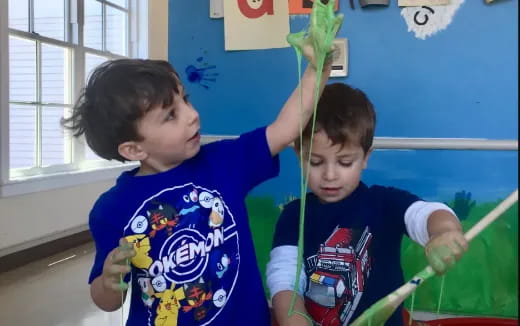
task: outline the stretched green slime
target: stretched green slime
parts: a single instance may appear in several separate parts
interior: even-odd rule
[[[121,292],[121,322],[123,326],[125,322],[124,319],[125,314],[124,310],[124,306],[125,292],[129,287],[129,285],[125,282],[124,282],[122,273],[121,275],[120,273],[119,284],[119,288]],[[120,249],[123,250],[132,250],[133,246],[130,243],[120,244]],[[130,265],[130,263],[129,259],[124,260],[124,264],[129,265]]]
[[[302,108],[301,77],[301,70],[302,54],[307,47],[312,47],[315,61],[314,66],[316,70],[317,74],[314,97],[314,111],[312,121],[312,127],[309,152],[310,153],[312,149],[312,142],[315,126],[317,104],[319,99],[319,95],[323,68],[328,55],[333,51],[333,43],[343,19],[343,14],[334,15],[334,8],[335,0],[331,0],[325,5],[320,0],[316,0],[313,4],[308,31],[302,31],[297,33],[289,34],[287,38],[288,43],[292,45],[295,50],[297,55],[300,99],[300,112]],[[303,171],[303,156],[300,151],[301,172],[300,175],[301,197],[300,213],[297,269],[295,282],[295,286],[288,314],[289,317],[296,313],[303,316],[313,325],[312,319],[308,315],[294,310],[296,298],[296,291],[299,287],[299,276],[302,271],[302,257],[304,234],[305,203],[306,201],[305,192],[308,182],[308,170],[304,180]],[[302,114],[300,114],[300,136],[303,129],[303,123],[301,119]],[[302,147],[302,137],[300,137],[300,150]],[[311,165],[309,160],[307,166]]]
[[[383,325],[387,321],[397,308],[401,302],[397,303],[391,302],[389,298],[392,296],[398,296],[399,294],[396,290],[389,295],[381,299],[374,304],[356,319],[350,326],[379,326]],[[425,268],[425,269],[418,273],[414,277],[410,282],[413,282],[417,284],[416,287],[418,287],[422,284],[428,279],[435,275],[435,272],[429,268]]]

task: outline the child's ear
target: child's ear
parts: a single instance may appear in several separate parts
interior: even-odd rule
[[[373,150],[373,147],[370,147],[366,153],[365,153],[363,165],[363,169],[366,169],[367,167],[369,158]]]
[[[147,156],[147,154],[142,148],[139,144],[134,141],[128,141],[123,143],[118,146],[118,151],[120,155],[127,159],[131,161],[140,161],[144,160]]]
[[[293,150],[297,157],[299,157],[299,151],[298,147],[297,147],[295,142],[293,142],[288,146]]]

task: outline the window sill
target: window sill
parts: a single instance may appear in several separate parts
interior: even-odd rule
[[[104,161],[101,166],[95,162],[91,165],[83,165],[80,170],[61,171],[52,173],[52,170],[47,170],[45,174],[39,174],[31,176],[26,176],[20,175],[2,184],[0,180],[0,198],[10,197],[51,190],[105,181],[117,178],[122,172],[137,167],[139,163],[114,164],[109,162]],[[217,140],[237,138],[237,136],[203,135],[201,143],[206,144]]]
[[[0,185],[0,198],[22,195],[36,192],[45,191],[91,183],[106,181],[118,177],[124,171],[137,167],[138,163],[120,164],[114,166],[93,168],[88,170],[72,171],[34,176],[17,178]]]

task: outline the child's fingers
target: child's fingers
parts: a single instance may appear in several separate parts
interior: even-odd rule
[[[124,291],[128,289],[128,284],[124,282],[120,282],[119,280],[114,280],[114,282],[110,282],[110,283],[106,285],[108,289],[119,292],[120,291]]]
[[[428,261],[430,265],[434,270],[438,274],[444,274],[449,268],[453,267],[456,261],[455,256],[453,252],[453,248],[450,246],[442,244],[437,245],[432,245],[428,247],[426,253]]]
[[[131,249],[133,247],[132,244],[131,244],[127,241],[128,240],[124,238],[120,238],[119,243],[119,247],[122,249]]]
[[[458,259],[457,259],[455,255],[450,255],[443,257],[443,261],[445,265],[445,270],[446,270],[453,267]]]
[[[125,261],[125,263],[127,259],[131,259],[132,258],[136,255],[136,251],[133,249],[123,249],[125,250],[120,250],[119,257],[120,259]]]
[[[469,246],[468,242],[465,237],[461,234],[455,238],[455,240],[459,245],[462,248],[463,252],[467,251]]]
[[[119,248],[116,248],[116,250],[114,250],[110,256],[110,263],[113,264],[125,264],[126,262],[126,258],[128,254],[124,251]]]
[[[440,256],[434,254],[427,257],[428,259],[429,264],[437,274],[441,274],[444,273],[445,269],[445,264],[441,258]]]
[[[124,275],[128,274],[131,270],[131,267],[127,265],[114,264],[107,266],[107,273],[109,273],[111,275]]]
[[[118,275],[113,275],[109,276],[105,275],[103,279],[103,284],[105,288],[110,290],[120,292],[118,291],[123,291],[128,289],[128,284],[122,281],[121,278],[120,274]]]
[[[116,284],[114,285],[116,286],[114,286],[117,291],[123,291],[127,290],[129,286],[128,285],[128,284],[124,282],[120,282]]]
[[[456,235],[450,239],[450,241],[448,245],[451,251],[451,255],[453,255],[456,259],[456,261],[460,260],[463,254],[467,249],[467,242],[461,233],[460,235]]]
[[[126,260],[129,259],[133,258],[136,254],[135,250],[131,246],[128,250],[128,247],[118,247],[111,252],[109,257],[110,257],[112,263],[119,264],[126,264]]]
[[[435,238],[429,243],[425,249],[426,256],[430,265],[435,271],[438,274],[444,274],[449,269],[453,267],[467,249],[468,245],[467,242],[462,233],[457,233],[453,232],[451,233],[447,233]]]
[[[455,257],[457,261],[461,258],[464,251],[465,251],[463,247],[454,239],[450,244],[449,246],[451,250],[451,256],[453,256]]]

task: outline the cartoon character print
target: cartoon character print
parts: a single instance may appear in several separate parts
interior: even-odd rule
[[[174,326],[187,320],[210,322],[217,316],[228,300],[238,276],[237,272],[240,264],[238,249],[238,239],[234,218],[217,191],[209,191],[193,185],[189,185],[162,192],[146,201],[131,219],[125,228],[125,239],[132,244],[136,254],[132,259],[133,275],[141,291],[141,300],[151,315],[147,326]]]
[[[209,218],[209,226],[212,228],[220,227],[222,224],[224,220],[224,208],[222,202],[220,198],[217,197],[213,199],[211,210],[212,208]]]
[[[151,249],[150,243],[150,239],[144,234],[138,234],[134,235],[125,237],[128,242],[133,245],[133,249],[135,250],[136,254],[131,260],[131,262],[134,266],[138,268],[145,269],[149,267],[153,262],[151,257],[149,257],[149,252]]]
[[[228,270],[231,263],[231,260],[226,253],[221,253],[221,251],[216,251],[211,255],[210,260],[210,266],[209,264],[210,271],[218,277],[218,279],[222,279],[222,278],[226,272]]]
[[[156,310],[157,314],[155,321],[155,326],[176,326],[178,321],[179,311],[181,307],[180,300],[184,299],[184,292],[182,287],[175,289],[175,283],[172,283],[169,289],[161,293],[156,293],[154,297],[161,298]]]
[[[141,297],[143,301],[144,304],[149,308],[151,308],[155,300],[154,295],[155,297],[155,292],[150,280],[150,278],[144,277],[140,277],[142,278],[138,278],[138,283],[141,289]]]
[[[201,207],[199,203],[199,191],[195,188],[189,192],[191,193],[182,196],[182,199],[177,202],[176,206],[179,213],[179,219],[180,219],[178,227],[185,227],[196,228],[199,222],[203,219],[200,210]]]
[[[152,202],[152,204],[156,204],[157,208],[147,211],[148,216],[152,229],[152,231],[148,234],[152,238],[160,231],[166,228],[169,237],[172,233],[173,227],[177,226],[179,218],[178,214],[174,207],[168,204],[164,203],[156,202]]]
[[[183,306],[183,311],[188,312],[194,309],[194,319],[199,321],[205,318],[207,313],[208,309],[204,304],[207,300],[211,302],[212,296],[211,286],[211,282],[207,284],[204,282],[203,278],[199,278],[199,282],[195,283],[184,284],[184,293],[188,306]]]
[[[219,261],[217,264],[217,270],[216,275],[217,273],[218,278],[222,278],[224,274],[228,269],[231,262],[230,258],[225,254],[221,257],[220,263]]]

